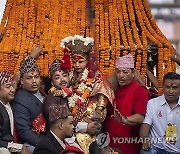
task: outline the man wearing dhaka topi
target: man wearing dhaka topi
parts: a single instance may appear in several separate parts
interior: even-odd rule
[[[115,94],[115,98],[114,107],[111,107],[110,111],[110,115],[107,120],[106,129],[107,133],[108,131],[110,135],[110,146],[122,150],[123,154],[139,154],[141,147],[141,145],[137,143],[133,142],[129,143],[118,143],[118,141],[114,139],[116,138],[120,138],[126,140],[124,139],[129,138],[132,140],[136,138],[138,139],[139,133],[139,129],[140,125],[143,121],[146,111],[146,107],[148,100],[148,92],[146,88],[142,85],[138,83],[134,80],[135,72],[133,56],[130,54],[127,55],[122,57],[117,58],[115,68],[115,75],[112,82],[112,85],[114,85]]]

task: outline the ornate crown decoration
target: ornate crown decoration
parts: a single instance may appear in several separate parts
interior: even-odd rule
[[[63,39],[60,44],[60,47],[64,48],[66,47],[70,50],[71,50],[72,53],[86,53],[90,52],[92,48],[94,45],[94,39],[89,37],[84,38],[84,37],[79,35],[75,35],[73,36],[69,36]]]

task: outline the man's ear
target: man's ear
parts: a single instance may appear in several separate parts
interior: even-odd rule
[[[135,69],[131,69],[131,72],[135,74],[136,70]]]
[[[51,80],[51,85],[54,86],[52,79]]]
[[[137,74],[135,73],[137,73],[135,69],[131,69],[132,74],[133,78],[136,78]]]
[[[23,85],[23,81],[22,80],[24,79],[20,78],[20,84]]]
[[[135,76],[135,73],[132,74],[134,79]]]
[[[63,124],[61,120],[58,124],[58,128],[61,130],[63,130]]]

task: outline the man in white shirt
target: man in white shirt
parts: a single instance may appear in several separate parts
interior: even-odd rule
[[[141,137],[144,138],[144,142],[142,148],[143,150],[147,151],[151,148],[159,154],[161,154],[180,153],[180,99],[180,75],[176,73],[170,72],[165,75],[163,81],[163,95],[156,98],[152,99],[148,102],[146,116],[141,127],[140,134]]]
[[[13,152],[21,152],[21,154],[23,154],[27,153],[27,151],[25,147],[21,144],[16,143],[14,142],[15,138],[14,137],[15,133],[14,129],[14,119],[13,114],[9,101],[10,101],[14,98],[15,90],[10,73],[6,71],[2,71],[1,73],[0,71],[0,153],[3,154],[9,154]]]

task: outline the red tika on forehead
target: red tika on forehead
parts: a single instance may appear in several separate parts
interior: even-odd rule
[[[85,59],[86,58],[79,54],[74,54],[73,56],[72,54],[72,59],[73,61],[77,61],[81,59]]]

